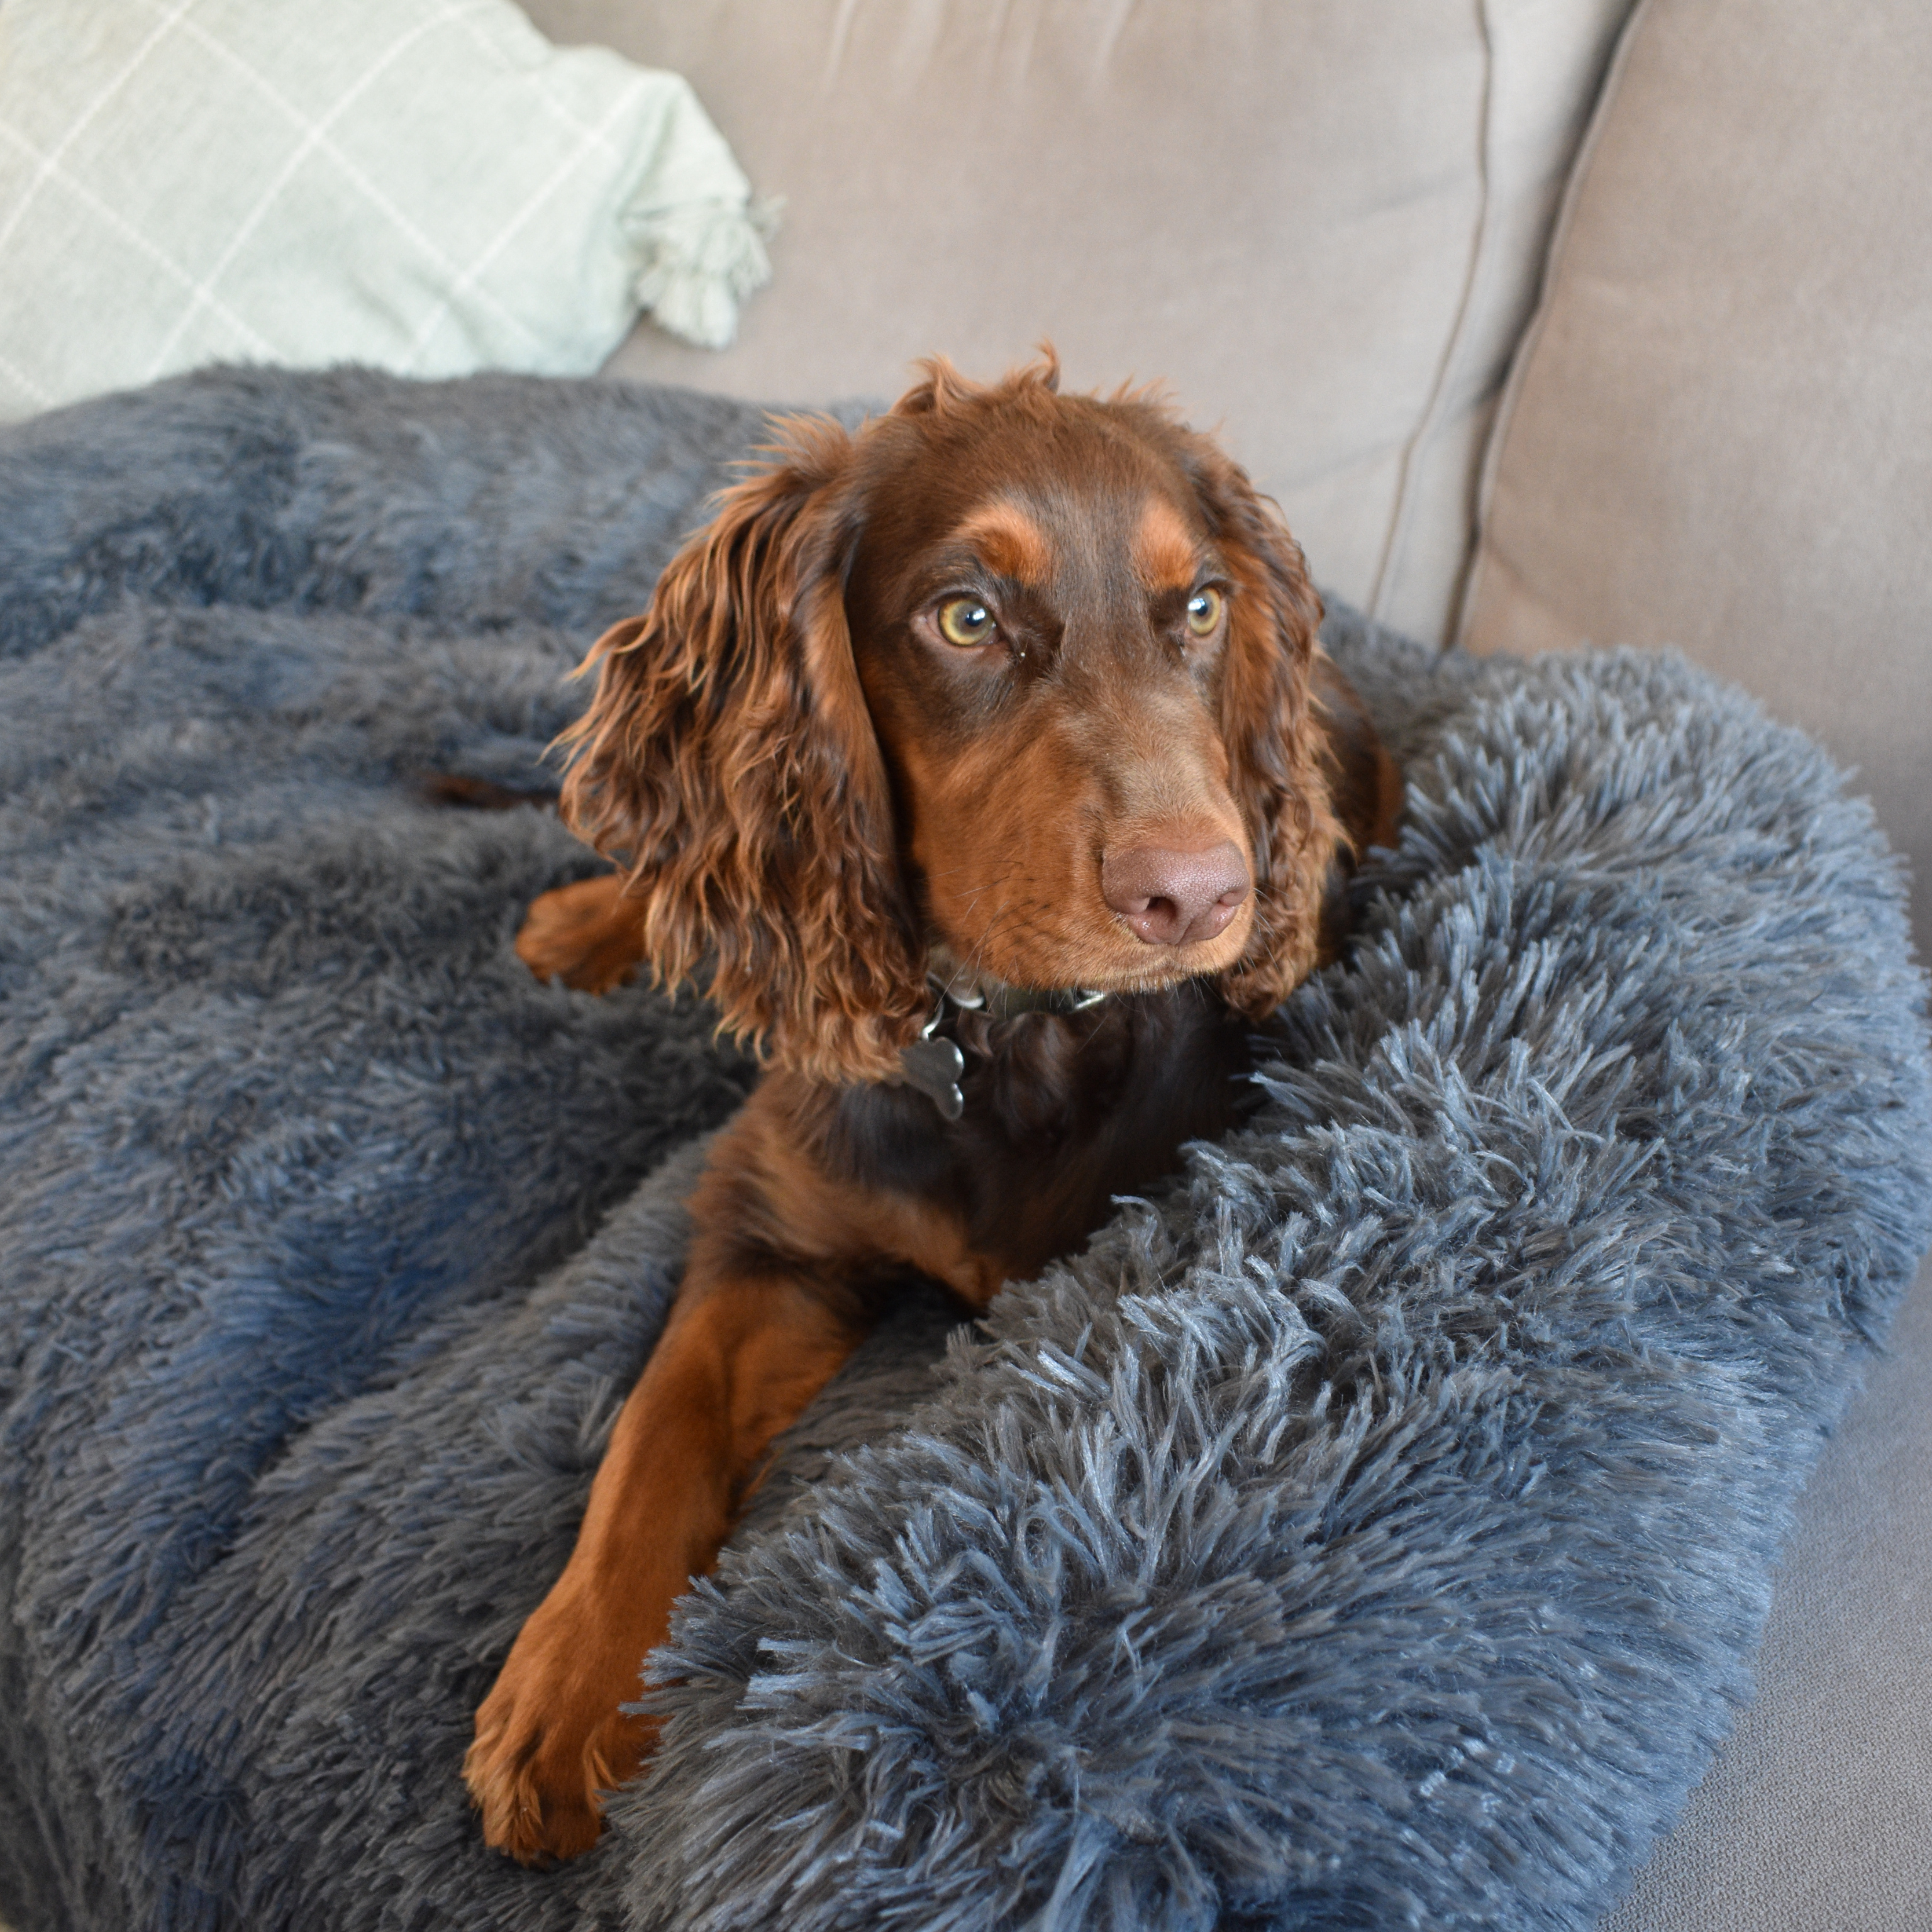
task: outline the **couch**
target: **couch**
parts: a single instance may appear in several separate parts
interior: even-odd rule
[[[529,14],[556,42],[598,44],[688,77],[758,188],[784,201],[770,287],[749,300],[734,346],[700,350],[640,322],[604,373],[806,405],[894,393],[912,356],[937,351],[986,376],[1052,339],[1076,386],[1163,378],[1190,418],[1220,433],[1288,515],[1322,582],[1378,626],[1477,654],[1567,652],[1594,642],[1674,648],[1746,688],[1857,769],[1896,850],[1932,872],[1932,562],[1924,543],[1932,410],[1932,136],[1918,108],[1932,82],[1932,36],[1904,0],[1493,0],[1455,15],[1424,0],[1231,0],[1161,10],[1116,1],[530,0]],[[1932,1436],[1923,1390],[1932,1355],[1932,1287],[1924,1274],[1802,1502],[1760,1654],[1759,1693],[1684,1814],[1605,1927],[1611,1932],[1922,1927],[1932,1921],[1932,1729],[1923,1721]],[[1932,956],[1932,895],[1915,902],[1919,957]]]

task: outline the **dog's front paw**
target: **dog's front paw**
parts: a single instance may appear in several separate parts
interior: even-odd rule
[[[463,1774],[490,1845],[527,1864],[568,1859],[591,1848],[602,1829],[602,1794],[635,1776],[656,1738],[656,1719],[626,1716],[617,1707],[638,1696],[643,1647],[633,1650],[556,1604],[554,1592],[525,1624],[494,1687],[477,1711],[475,1738],[464,1759]]]
[[[517,954],[536,977],[546,982],[557,981],[578,990],[602,993],[623,982],[635,972],[644,957],[643,908],[638,899],[625,897],[623,878],[615,873],[598,875],[547,892],[533,902],[514,944]]]

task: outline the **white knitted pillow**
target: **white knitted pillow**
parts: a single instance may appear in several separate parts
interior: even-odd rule
[[[0,418],[218,360],[370,363],[404,373],[448,376],[489,365],[557,374],[594,370],[645,306],[674,333],[711,346],[731,339],[739,299],[770,274],[746,180],[685,82],[598,49],[556,50],[508,0],[8,0],[0,8]]]

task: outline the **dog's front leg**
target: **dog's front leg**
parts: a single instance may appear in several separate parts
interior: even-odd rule
[[[591,1846],[601,1829],[601,1794],[634,1775],[654,1737],[654,1720],[624,1715],[619,1706],[638,1697],[642,1659],[667,1636],[672,1604],[694,1576],[708,1571],[774,1437],[794,1420],[849,1354],[860,1334],[849,1308],[805,1279],[747,1268],[742,1246],[707,1235],[701,1224],[686,1280],[661,1340],[623,1407],[592,1486],[575,1550],[556,1584],[523,1626],[495,1685],[481,1706],[463,1770],[489,1844],[526,1862],[572,1857]]]

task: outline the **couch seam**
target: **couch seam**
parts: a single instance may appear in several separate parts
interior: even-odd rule
[[[1392,591],[1413,519],[1416,490],[1415,474],[1420,452],[1440,426],[1452,375],[1460,364],[1487,244],[1493,188],[1492,150],[1495,129],[1496,53],[1489,0],[1476,0],[1475,14],[1484,53],[1476,149],[1478,195],[1467,260],[1456,307],[1420,419],[1406,442],[1400,466],[1396,496],[1368,602],[1369,614],[1379,622],[1386,617],[1384,597]],[[1444,628],[1432,641],[1441,646],[1447,634]]]
[[[1562,263],[1605,129],[1613,113],[1633,50],[1653,8],[1654,0],[1638,0],[1622,26],[1567,179],[1545,253],[1536,304],[1512,354],[1485,442],[1474,510],[1472,546],[1446,633],[1452,648],[1470,649],[1469,629],[1481,599],[1486,550],[1493,541],[1486,526],[1496,495],[1503,450],[1523,389],[1549,325]],[[1519,581],[1526,581],[1522,572],[1511,568]]]

